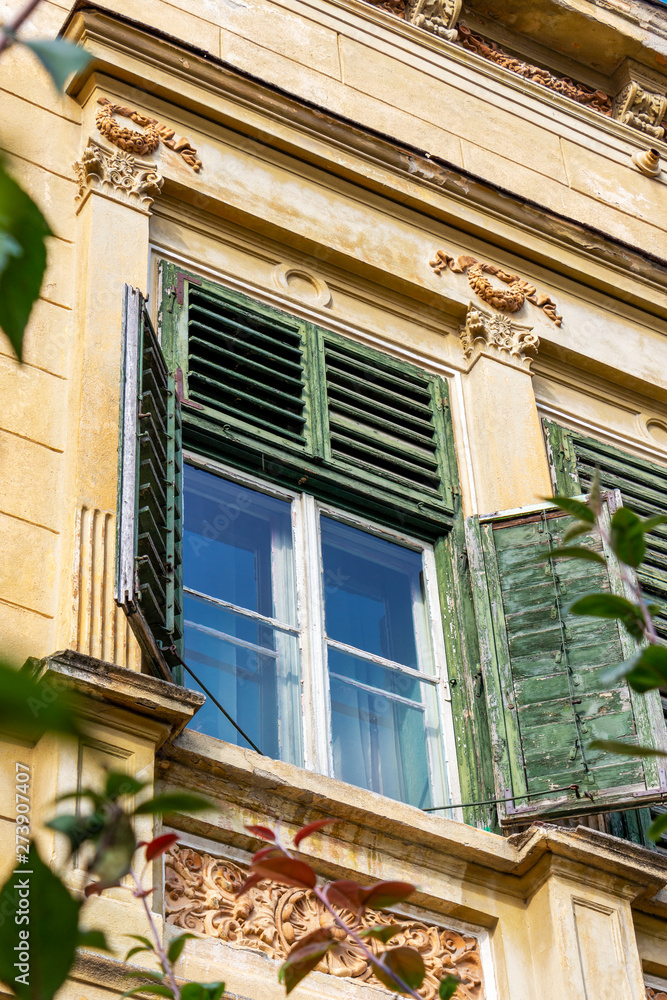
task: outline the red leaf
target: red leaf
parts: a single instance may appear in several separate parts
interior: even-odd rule
[[[244,894],[250,889],[264,879],[264,876],[254,873],[249,876],[249,878],[236,890],[235,895],[239,897]]]
[[[270,828],[260,825],[246,825],[244,828],[257,837],[268,841],[275,842],[275,834]]]
[[[326,954],[337,942],[333,936],[331,927],[318,928],[297,941],[288,954],[286,961],[279,970],[279,981],[285,984],[287,995],[298,985],[298,983],[315,968]]]
[[[147,861],[151,861],[166,851],[178,841],[179,837],[173,833],[167,833],[156,838],[146,845],[145,855]]]
[[[422,957],[415,949],[405,946],[400,946],[384,952],[380,961],[372,962],[373,974],[386,986],[392,990],[407,994],[408,990],[400,989],[392,973],[399,977],[409,989],[417,989],[422,985],[425,975],[425,965]]]
[[[325,826],[337,822],[337,820],[329,818],[315,821],[305,826],[298,831],[294,838],[294,846],[297,847],[303,839]]]
[[[363,895],[365,891],[362,887],[352,880],[341,880],[329,884],[325,889],[327,901],[332,905],[341,907],[346,909],[353,913],[357,913],[363,906]]]
[[[84,888],[84,896],[87,898],[93,895],[100,895],[105,889],[120,886],[120,881],[103,882],[100,881],[91,883]]]
[[[280,883],[303,888],[314,888],[316,884],[316,878],[315,873],[311,867],[303,862],[282,855],[277,857],[266,858],[261,862],[253,866],[256,874]]]
[[[261,849],[253,856],[251,864],[254,865],[260,862],[265,858],[273,856],[280,856],[282,852],[277,848],[269,846]]]
[[[371,907],[375,909],[381,909],[392,905],[405,899],[415,891],[415,885],[399,881],[386,881],[377,883],[362,891],[362,905]]]

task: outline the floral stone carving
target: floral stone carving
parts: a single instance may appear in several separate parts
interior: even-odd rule
[[[111,142],[123,151],[139,155],[148,155],[156,151],[161,143],[178,153],[195,172],[199,172],[202,164],[196,150],[186,138],[176,139],[174,130],[152,118],[141,114],[134,109],[112,103],[106,97],[98,98],[99,108],[96,113],[96,122],[98,130]],[[140,131],[122,127],[115,119],[115,114],[128,118],[145,131]]]
[[[154,164],[138,160],[128,152],[108,150],[91,138],[81,158],[74,166],[79,186],[77,200],[80,209],[90,192],[94,191],[127,203],[147,211],[163,185],[163,179],[158,173]]]
[[[455,41],[458,36],[455,26],[462,6],[462,0],[365,0],[370,4],[397,16],[420,28],[449,41]]]
[[[556,304],[549,296],[537,292],[536,287],[529,282],[494,265],[477,261],[474,257],[465,255],[455,259],[444,251],[437,251],[435,258],[429,262],[435,273],[439,275],[448,268],[455,273],[467,273],[468,282],[473,291],[489,305],[500,311],[513,313],[519,310],[526,300],[542,309],[547,317],[560,327],[563,317],[558,314]],[[492,285],[486,275],[494,276],[507,285],[507,289],[498,288]]]
[[[665,130],[662,123],[667,111],[667,97],[663,94],[650,91],[641,86],[637,80],[633,80],[625,86],[614,100],[613,117],[622,122],[656,139],[663,139],[665,135]]]
[[[528,369],[531,359],[527,356],[527,352],[536,353],[539,347],[539,339],[531,327],[518,324],[505,315],[494,315],[478,308],[470,302],[465,325],[459,333],[465,359],[470,360],[485,351],[504,354],[519,366]]]
[[[260,882],[239,899],[233,893],[247,878],[247,872],[236,863],[177,845],[165,858],[165,910],[167,922],[185,929],[216,937],[234,946],[257,950],[274,959],[283,960],[295,941],[316,928],[330,924],[332,920],[316,897],[307,890],[286,887],[267,881]],[[427,974],[419,994],[426,1000],[436,999],[439,982],[449,973],[456,973],[462,981],[455,994],[456,1000],[484,1000],[484,988],[478,940],[472,936],[421,921],[379,911],[369,911],[360,920],[363,927],[379,924],[400,923],[404,931],[392,939],[392,946],[408,945],[418,950],[424,959]],[[362,952],[342,931],[337,931],[341,942],[317,967],[318,971],[383,988],[374,977]],[[352,924],[354,917],[342,909],[340,914]]]
[[[546,70],[530,64],[507,53],[495,43],[475,34],[466,25],[460,25],[458,31],[461,46],[524,78],[556,92],[605,116],[612,116],[612,100],[601,91],[595,91],[566,77],[555,75]]]
[[[662,989],[658,988],[650,987],[646,987],[646,1000],[667,1000],[667,992],[662,991]]]

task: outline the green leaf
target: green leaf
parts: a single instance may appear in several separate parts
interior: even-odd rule
[[[651,747],[644,747],[629,743],[625,743],[617,740],[602,740],[598,739],[590,742],[587,746],[591,749],[595,749],[625,756],[646,758],[653,757],[667,756],[667,751]]]
[[[405,993],[406,991],[400,988],[394,977],[399,977],[410,989],[417,989],[422,985],[426,972],[423,959],[417,950],[406,946],[400,946],[384,952],[380,960],[372,963],[373,973],[385,986],[392,990]]]
[[[385,944],[393,937],[405,929],[393,923],[389,925],[377,925],[360,932],[359,936],[362,938],[369,937],[379,940]]]
[[[133,934],[125,934],[124,936],[137,941],[144,945],[147,950],[154,951],[154,945],[149,939],[144,936]]]
[[[439,1000],[449,1000],[454,994],[461,980],[453,975],[448,975],[440,984],[438,994]]]
[[[591,526],[589,523],[578,521],[571,525],[566,531],[563,536],[563,542],[565,543],[576,537],[589,533],[591,530]]]
[[[107,799],[115,802],[120,796],[133,795],[139,792],[146,786],[146,782],[140,781],[133,777],[122,772],[110,771],[107,777],[105,789],[105,795]]]
[[[667,648],[660,645],[650,645],[642,651],[634,667],[626,676],[628,682],[633,689],[639,693],[662,687],[667,686]]]
[[[577,546],[567,546],[552,550],[543,555],[535,557],[540,560],[548,558],[556,559],[563,558],[572,558],[590,561],[606,565],[604,558],[600,553],[588,548]]]
[[[375,884],[362,891],[361,897],[364,906],[376,909],[384,909],[408,898],[415,890],[415,884],[399,881],[382,881]]]
[[[565,496],[554,496],[552,499],[546,498],[549,503],[591,525],[595,524],[595,516],[593,510],[585,502]]]
[[[157,814],[211,810],[215,808],[212,803],[200,796],[188,793],[175,792],[158,795],[135,808],[134,815]]]
[[[178,936],[170,942],[167,955],[170,963],[174,964],[178,961],[188,939],[196,939],[197,935],[188,932]]]
[[[619,619],[630,634],[637,639],[643,638],[643,631],[644,621],[641,608],[623,597],[607,592],[596,592],[585,596],[573,602],[568,609],[571,613],[579,615],[612,619]]]
[[[204,984],[196,983],[189,983],[184,985],[181,989],[181,1000],[219,1000],[225,989],[225,982],[217,982]]]
[[[0,661],[0,731],[35,743],[47,730],[74,736],[80,735],[82,731],[75,714],[76,702],[68,693],[60,691],[58,678],[36,681],[28,669],[16,670],[6,663]],[[0,315],[3,308],[2,279],[0,275]],[[2,185],[0,168],[0,199]]]
[[[645,533],[651,531],[656,527],[667,523],[667,515],[655,515],[655,516],[642,520],[642,529]]]
[[[21,43],[34,53],[51,76],[55,85],[60,91],[64,91],[66,82],[71,75],[84,69],[93,57],[79,46],[73,44],[62,39],[54,39],[52,40],[21,40]]]
[[[641,650],[619,664],[605,671],[601,676],[602,683],[607,686],[613,686],[622,678],[626,678],[627,676],[640,660],[643,652]]]
[[[135,946],[129,950],[125,956],[124,961],[127,962],[132,957],[136,954],[154,950],[145,947],[139,946]]]
[[[612,549],[620,561],[635,568],[641,563],[644,558],[646,551],[642,521],[630,508],[621,507],[612,515],[610,537]]]
[[[93,813],[87,816],[65,815],[56,816],[45,824],[49,828],[66,835],[70,842],[70,850],[72,854],[86,841],[96,839],[100,834],[105,824],[105,817],[99,813]]]
[[[46,238],[52,234],[47,222],[36,204],[9,175],[0,160],[0,235],[3,251],[0,255],[4,260],[0,267],[0,327],[8,338],[18,358],[22,360],[23,335],[34,303],[38,298],[47,262]]]
[[[100,930],[79,930],[77,942],[77,947],[85,947],[94,948],[98,950],[103,950],[111,953],[112,951],[107,942],[104,932]]]
[[[648,837],[655,842],[659,840],[662,835],[667,831],[667,811],[656,818],[648,830]]]
[[[27,864],[11,875],[0,891],[0,912],[3,918],[0,924],[0,980],[13,990],[19,1000],[50,1000],[65,982],[74,961],[78,939],[79,902],[73,898],[60,880],[40,858],[35,845],[30,843]],[[29,960],[21,964],[21,945],[26,941],[25,932],[29,933]],[[25,899],[29,905],[29,911],[25,910]]]
[[[97,875],[102,883],[115,883],[129,872],[136,847],[136,842],[134,832],[130,818],[115,807],[116,811],[111,813],[98,839],[96,853],[89,866],[89,871]]]

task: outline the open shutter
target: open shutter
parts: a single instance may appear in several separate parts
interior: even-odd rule
[[[188,449],[255,472],[264,477],[425,537],[436,537],[452,523],[455,468],[446,381],[409,364],[319,328],[312,324],[166,264],[162,264],[162,333],[171,368],[176,371],[184,419],[184,443]]]
[[[174,378],[169,374],[141,292],[125,285],[120,429],[116,601],[125,610],[143,652],[156,672],[172,680],[171,668],[178,663],[173,651],[179,648],[182,636],[182,592],[181,548],[182,498],[181,418]]]
[[[539,560],[539,556],[558,546],[573,519],[554,508],[545,507],[468,520],[468,542],[480,634],[482,665],[491,724],[497,797],[507,800],[499,809],[503,825],[527,821],[539,815],[564,816],[604,811],[623,804],[644,805],[666,793],[665,772],[651,759],[624,758],[587,747],[592,739],[613,739],[656,746],[660,741],[653,695],[637,696],[623,680],[610,687],[603,680],[604,673],[630,655],[635,645],[617,622],[571,615],[566,610],[574,599],[592,590],[607,589],[622,593],[624,588],[611,553],[605,553],[609,566],[576,560]]]
[[[663,467],[545,419],[543,423],[548,447],[554,488],[562,494],[573,496],[588,491],[597,467],[599,471],[602,488],[620,490],[623,502],[641,516],[648,517],[657,514],[667,514],[667,468]],[[667,526],[659,526],[646,535],[646,557],[637,573],[643,592],[658,609],[655,619],[656,629],[661,638],[667,643]],[[667,726],[667,688],[661,691],[663,717]],[[660,845],[667,848],[667,836]]]

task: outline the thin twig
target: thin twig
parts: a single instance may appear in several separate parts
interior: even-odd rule
[[[1,32],[0,30],[0,54],[14,42],[14,36],[16,32],[28,18],[39,4],[42,0],[28,0],[24,7],[18,11],[16,15],[4,24]]]
[[[180,1000],[180,990],[167,955],[162,945],[158,931],[154,921],[153,916],[147,901],[147,897],[142,885],[133,868],[130,873],[134,881],[136,889],[135,896],[141,898],[152,935],[155,941],[155,949],[164,973],[174,994],[175,1000]]]

